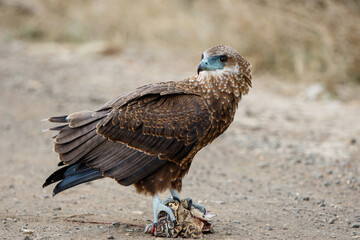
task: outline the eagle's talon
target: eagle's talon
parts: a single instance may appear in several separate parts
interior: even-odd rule
[[[146,224],[144,231],[144,233],[150,233],[154,235],[155,233],[157,223],[156,225],[151,223],[147,225]]]
[[[164,201],[160,201],[160,200],[157,194],[153,197],[153,202],[154,220],[154,226],[157,224],[160,212],[162,212],[162,211],[168,214],[171,220],[171,221],[175,221],[176,219],[174,214],[171,209],[167,206],[165,205]],[[167,200],[166,198],[165,202]]]
[[[193,205],[193,202],[191,198],[186,198],[185,200],[187,201],[187,205],[186,209],[189,210],[190,210]]]
[[[202,205],[196,203],[192,203],[192,206],[197,209],[201,211],[204,215],[207,213],[206,208]]]
[[[181,202],[180,198],[176,196],[172,196],[173,200],[177,201],[179,204]]]

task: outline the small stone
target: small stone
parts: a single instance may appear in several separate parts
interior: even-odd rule
[[[332,184],[328,181],[325,181],[324,184],[325,187],[328,187]]]
[[[25,234],[30,234],[34,233],[34,230],[25,228],[23,228],[25,227],[21,228],[21,231]]]
[[[258,164],[259,168],[263,169],[269,167],[269,165],[270,164],[261,162]]]
[[[138,211],[134,211],[132,212],[133,214],[142,215],[144,212],[140,210],[136,210]]]
[[[109,236],[108,234],[107,239],[114,239],[114,236],[110,235]]]
[[[13,218],[13,222],[17,222],[17,221],[16,217],[14,220]]]
[[[320,207],[325,207],[326,206],[325,201],[326,200],[322,200],[319,202],[318,203]]]
[[[79,230],[81,229],[77,226],[75,226],[74,228],[75,230]]]
[[[359,228],[360,226],[360,224],[357,222],[356,222],[352,224],[351,227],[352,228]]]
[[[310,200],[309,196],[304,196],[303,199],[303,201],[309,201]]]
[[[120,226],[120,222],[114,222],[113,221],[112,226],[117,227],[118,227]]]
[[[231,235],[233,234],[229,231],[226,231],[226,235]]]
[[[329,221],[329,224],[334,224],[336,220],[335,218],[331,218]]]
[[[330,175],[334,172],[332,170],[328,170],[325,172],[329,175]]]
[[[270,226],[266,226],[266,229],[270,231],[275,230]]]
[[[323,177],[323,175],[321,174],[317,174],[313,177],[316,179],[322,179]]]
[[[52,210],[56,211],[60,211],[61,209],[61,207],[57,207]]]
[[[240,221],[239,220],[236,220],[232,222],[235,223],[240,224]]]
[[[32,239],[28,236],[25,236],[24,240],[30,240]]]

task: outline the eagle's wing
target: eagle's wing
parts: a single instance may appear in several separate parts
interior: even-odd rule
[[[106,104],[103,108],[96,112],[83,112],[72,114],[67,117],[69,124],[59,127],[60,132],[55,140],[55,151],[59,153],[62,161],[67,164],[72,164],[81,162],[96,170],[100,170],[104,176],[113,178],[123,185],[129,185],[138,181],[165,165],[168,160],[180,165],[184,158],[191,152],[198,142],[207,132],[210,127],[210,113],[205,103],[201,97],[174,86],[172,82],[166,84],[148,85]]]

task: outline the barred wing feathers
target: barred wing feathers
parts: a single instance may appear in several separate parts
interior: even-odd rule
[[[55,139],[54,150],[59,153],[61,164],[73,165],[81,163],[97,171],[101,171],[103,176],[113,178],[121,184],[130,185],[152,174],[170,162],[180,166],[185,158],[190,154],[206,134],[210,127],[210,114],[203,99],[173,82],[151,85],[147,85],[138,89],[131,93],[120,97],[106,104],[97,112],[87,111],[75,113],[65,116],[49,118],[49,122],[68,123],[51,129],[60,131]],[[59,169],[59,174],[54,173],[46,182],[45,186],[66,177],[63,170]],[[98,174],[94,172],[94,178],[99,179]],[[85,180],[89,181],[89,177]]]

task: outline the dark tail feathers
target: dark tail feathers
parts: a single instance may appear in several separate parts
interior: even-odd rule
[[[66,166],[56,171],[48,177],[43,185],[45,187],[55,182],[62,181],[56,185],[53,191],[53,196],[60,192],[80,184],[98,179],[103,178],[102,174],[100,171],[93,169],[89,167],[83,163],[77,163],[70,165]]]

